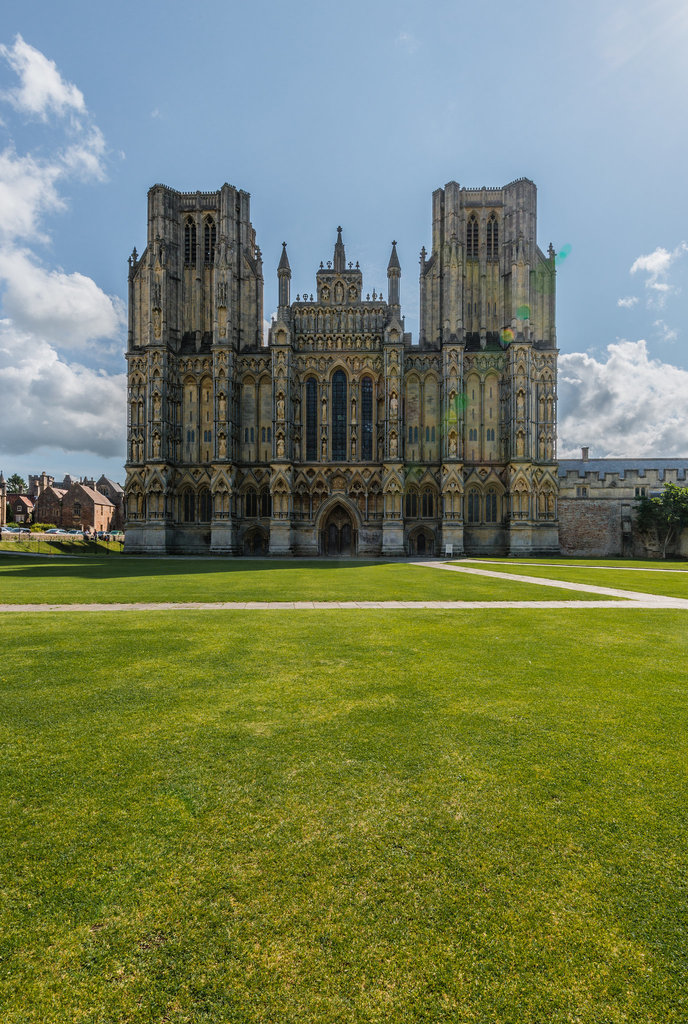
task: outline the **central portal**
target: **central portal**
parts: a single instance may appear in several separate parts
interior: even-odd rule
[[[321,534],[321,553],[332,557],[345,556],[353,556],[356,552],[356,531],[350,514],[342,504],[336,504],[327,516]]]

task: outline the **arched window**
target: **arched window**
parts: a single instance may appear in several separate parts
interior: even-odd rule
[[[211,518],[211,511],[212,511],[210,490],[205,488],[200,491],[198,498],[198,517],[200,522],[209,522]]]
[[[268,487],[263,487],[260,496],[261,514],[262,517],[270,517],[272,513],[272,504],[270,491]]]
[[[480,495],[478,490],[474,488],[469,490],[467,498],[468,505],[467,510],[467,521],[470,523],[476,523],[480,522]]]
[[[406,493],[405,510],[406,518],[418,518],[418,493],[415,489],[411,489]]]
[[[477,259],[479,250],[478,222],[475,215],[471,215],[467,224],[466,247],[466,253],[467,259]]]
[[[364,376],[361,383],[362,449],[361,454],[363,460],[371,460],[373,448],[373,382],[371,377]]]
[[[498,223],[494,212],[490,217],[487,223],[486,250],[487,259],[498,260]]]
[[[245,492],[244,501],[244,511],[245,517],[250,518],[257,516],[257,494],[255,488],[250,488]]]
[[[422,518],[432,518],[434,515],[434,495],[431,489],[424,489],[422,496]]]
[[[317,457],[317,383],[314,377],[310,377],[306,382],[306,461],[315,461]]]
[[[204,223],[204,263],[211,264],[214,262],[216,241],[216,228],[214,220],[209,216]]]
[[[435,434],[435,426],[432,426],[431,431],[431,442],[434,443],[436,439]]]
[[[193,491],[186,489],[183,494],[182,509],[182,516],[183,522],[191,522],[195,521],[195,496]]]
[[[196,257],[196,226],[192,218],[188,218],[185,224],[184,235],[184,263],[187,265],[195,265]]]
[[[341,370],[337,370],[334,374],[332,380],[332,459],[336,461],[345,461],[347,454],[346,436],[347,428],[347,381],[346,374]]]
[[[485,496],[485,521],[489,523],[497,523],[497,496],[495,488],[489,488]]]

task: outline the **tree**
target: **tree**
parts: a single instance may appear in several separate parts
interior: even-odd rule
[[[660,497],[641,496],[637,500],[636,526],[641,534],[654,535],[662,551],[662,557],[666,558],[667,547],[679,538],[682,530],[688,526],[688,487],[680,487],[672,483],[667,483]]]
[[[19,494],[25,492],[27,489],[27,485],[23,478],[18,473],[14,473],[7,481],[7,492],[11,494]]]

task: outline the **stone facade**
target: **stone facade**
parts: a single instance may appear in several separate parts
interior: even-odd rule
[[[542,253],[536,243],[536,188],[528,179],[520,179],[502,188],[469,189],[452,182],[432,195],[432,252],[420,255],[420,336],[416,344],[405,329],[400,297],[401,268],[394,242],[388,266],[387,297],[366,291],[358,263],[348,262],[339,228],[332,258],[317,269],[313,294],[290,296],[291,273],[285,245],[277,268],[279,303],[266,346],[263,342],[263,264],[250,219],[249,195],[226,184],[215,193],[181,193],[157,184],[148,194],[148,243],[142,255],[132,252],[129,271],[128,450],[125,486],[127,551],[358,555],[387,556],[436,552],[525,554],[557,551],[555,252]]]
[[[78,529],[84,531],[109,531],[113,526],[115,507],[107,497],[94,489],[81,483],[73,483],[64,494],[62,500],[62,512],[60,525],[66,529]]]
[[[41,523],[50,523],[58,526],[62,526],[62,500],[66,492],[64,489],[56,487],[52,485],[48,485],[42,489],[35,501],[34,506],[34,522]]]
[[[85,531],[108,531],[114,527],[116,511],[115,505],[103,494],[88,485],[75,481],[66,489],[50,486],[46,487],[37,498],[34,508],[34,521],[48,523],[66,529],[77,529]]]
[[[583,448],[581,459],[562,459],[559,463],[559,532],[561,553],[570,556],[605,557],[658,557],[659,551],[647,546],[650,540],[639,535],[633,524],[635,501],[640,496],[660,496],[665,483],[672,482],[683,488],[688,485],[688,458],[590,459],[587,448]],[[688,531],[684,530],[674,553],[684,557],[688,556]]]

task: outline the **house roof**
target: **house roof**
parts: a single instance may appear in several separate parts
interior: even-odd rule
[[[61,500],[66,493],[66,489],[60,488],[51,485],[46,488],[41,493],[37,499],[36,498],[37,502],[47,495],[51,495]]]
[[[33,509],[34,503],[30,498],[24,495],[14,494],[9,494],[6,499],[16,507],[18,503],[21,504],[29,511]]]
[[[90,487],[88,487],[82,484],[77,484],[73,486],[83,491],[96,504],[114,507],[110,499],[100,492]]]
[[[117,482],[111,480],[103,475],[97,482],[97,487],[102,483],[107,485],[116,493],[123,493],[123,489],[121,485]]]
[[[667,470],[677,470],[677,480],[687,481],[688,458],[625,458],[585,459],[559,459],[558,477],[563,478],[570,472],[577,472],[579,477],[584,478],[587,473],[598,473],[601,480],[608,474],[618,474],[620,479],[624,479],[627,473],[636,473],[641,477],[645,476],[648,471],[657,471],[659,480],[663,480]]]

